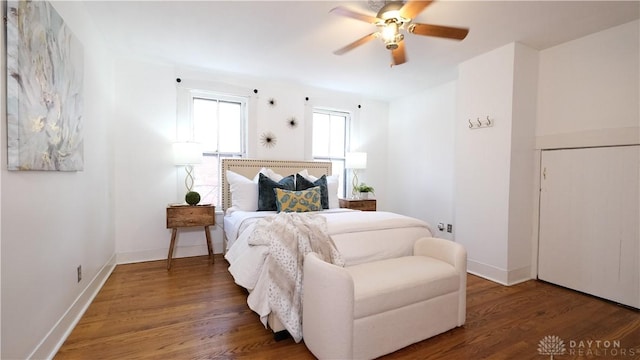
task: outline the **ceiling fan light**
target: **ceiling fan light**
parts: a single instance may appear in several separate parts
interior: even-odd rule
[[[398,24],[392,21],[393,22],[388,22],[381,30],[381,35],[386,44],[388,41],[395,41],[396,38],[398,34]]]
[[[359,13],[340,6],[330,10],[333,13],[373,24],[377,27],[378,31],[369,34],[334,52],[337,55],[341,55],[375,38],[381,39],[387,49],[391,50],[393,61],[392,65],[399,65],[406,62],[404,32],[411,34],[461,40],[466,37],[469,31],[468,29],[436,25],[415,23],[411,21],[433,1],[419,0],[392,1],[384,0],[369,0],[370,4],[374,3],[379,10],[376,17]]]
[[[399,47],[399,43],[404,39],[404,35],[400,34],[397,34],[396,36],[390,39],[386,40],[383,39],[385,44],[386,49],[390,50],[394,50],[398,48]]]

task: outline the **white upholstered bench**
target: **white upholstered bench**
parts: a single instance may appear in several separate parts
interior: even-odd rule
[[[362,264],[344,268],[323,261],[314,253],[307,254],[304,264],[303,337],[308,348],[318,359],[368,359],[384,355],[464,324],[466,313],[466,251],[460,244],[447,240],[435,238],[421,238],[414,245],[414,255]]]

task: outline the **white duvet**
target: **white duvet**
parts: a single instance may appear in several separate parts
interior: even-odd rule
[[[380,211],[357,211],[346,209],[330,209],[318,213],[327,218],[328,232],[347,266],[384,259],[412,255],[414,241],[422,237],[431,237],[432,233],[429,226],[426,222],[410,217],[393,213]],[[237,284],[251,291],[247,301],[250,308],[259,314],[265,326],[269,312],[267,275],[265,260],[269,254],[269,246],[253,246],[248,243],[249,236],[259,219],[266,216],[273,216],[276,212],[250,212],[236,211],[225,218],[225,234],[230,245],[225,257],[230,265],[229,270]]]

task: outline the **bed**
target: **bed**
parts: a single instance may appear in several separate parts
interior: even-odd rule
[[[428,224],[420,220],[398,214],[381,211],[370,212],[339,208],[337,195],[338,191],[338,177],[331,175],[331,162],[268,160],[242,159],[222,159],[222,207],[225,214],[223,224],[225,258],[230,263],[229,270],[237,284],[248,290],[249,294],[247,302],[250,308],[259,314],[263,323],[277,333],[286,329],[281,322],[269,312],[264,297],[265,258],[269,256],[269,247],[249,245],[248,241],[256,225],[263,219],[274,217],[279,211],[268,210],[256,211],[258,178],[270,177],[276,182],[292,175],[300,181],[301,176],[315,184],[320,183],[323,178],[326,182],[327,200],[323,207],[329,207],[313,213],[326,218],[327,231],[341,256],[345,266],[349,266],[389,258],[411,255],[414,242],[421,237],[431,237],[432,233]]]

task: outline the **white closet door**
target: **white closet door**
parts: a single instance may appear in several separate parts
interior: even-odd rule
[[[538,273],[537,278],[634,307],[640,308],[640,146],[621,146],[615,147],[551,150],[542,152]]]

